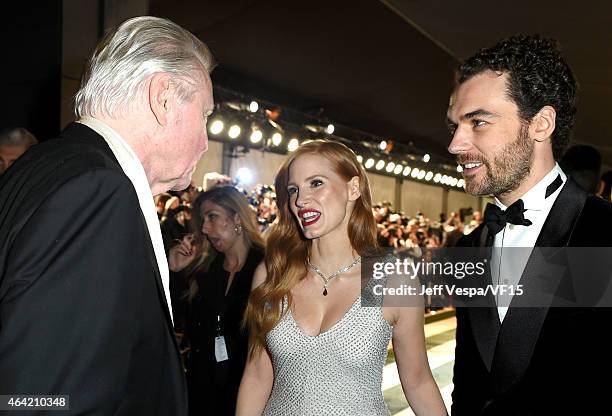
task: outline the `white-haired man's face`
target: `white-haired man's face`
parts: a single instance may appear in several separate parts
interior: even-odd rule
[[[190,184],[197,163],[208,148],[207,125],[208,118],[212,112],[214,104],[210,77],[207,74],[198,79],[196,89],[190,100],[182,101],[176,96],[171,98],[174,102],[166,115],[165,126],[154,146],[158,147],[154,150],[158,157],[156,169],[160,180],[167,189],[178,190],[186,189]]]

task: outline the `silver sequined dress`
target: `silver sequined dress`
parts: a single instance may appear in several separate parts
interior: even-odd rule
[[[381,388],[383,368],[387,357],[387,349],[392,333],[392,326],[383,318],[381,306],[361,306],[361,295],[340,321],[328,330],[316,336],[308,336],[298,326],[289,310],[274,329],[267,336],[267,344],[272,357],[275,377],[271,394],[263,415],[276,416],[326,415],[341,416],[388,416],[389,412],[384,401]]]

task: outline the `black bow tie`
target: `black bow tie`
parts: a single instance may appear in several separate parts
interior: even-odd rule
[[[518,225],[528,226],[533,223],[529,220],[524,218],[524,204],[521,198],[508,207],[505,211],[491,203],[487,204],[484,215],[484,221],[490,232],[494,235],[501,231],[505,227],[507,223]]]

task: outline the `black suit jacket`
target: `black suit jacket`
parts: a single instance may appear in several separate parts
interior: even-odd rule
[[[504,321],[500,324],[494,298],[489,297],[490,307],[458,308],[452,415],[536,415],[595,414],[608,407],[607,386],[600,376],[612,372],[608,356],[609,350],[598,336],[610,325],[610,308],[520,307],[521,298],[514,297]],[[570,178],[558,196],[536,242],[536,247],[610,247],[612,240],[612,205],[597,197],[590,197]],[[488,228],[483,224],[459,242],[461,246],[483,246],[488,237]],[[529,285],[530,259],[519,283]],[[609,271],[604,271],[603,278],[609,275]]]
[[[61,414],[123,415],[187,415],[186,384],[152,245],[133,185],[124,173],[104,140],[88,127],[74,123],[57,138],[33,147],[9,169],[0,181],[0,394],[70,394],[70,411]],[[32,413],[20,411],[14,414],[23,415]]]

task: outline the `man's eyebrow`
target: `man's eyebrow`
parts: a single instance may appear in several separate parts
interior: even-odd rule
[[[499,117],[499,115],[483,109],[478,109],[476,110],[465,114],[460,117],[461,120],[468,120],[472,119],[476,117]]]

